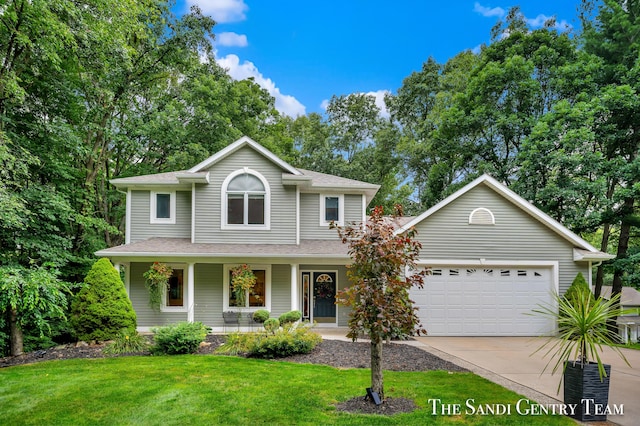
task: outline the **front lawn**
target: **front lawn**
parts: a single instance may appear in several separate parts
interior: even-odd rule
[[[347,414],[336,411],[334,404],[365,393],[370,377],[369,369],[337,369],[332,367],[217,356],[187,356],[128,357],[82,360],[55,361],[0,369],[0,401],[2,423],[15,425],[150,424],[167,425],[258,424],[363,424],[400,424],[405,425],[435,423],[454,424],[575,424],[568,419],[558,416],[520,416],[515,411],[515,405],[522,397],[471,373],[425,372],[385,372],[386,396],[412,398],[420,408],[416,412],[389,417]],[[433,415],[428,398],[440,398],[444,404],[461,404],[463,414],[466,400],[473,397],[475,406],[482,404],[504,404],[512,406],[511,416],[471,415],[451,416]]]

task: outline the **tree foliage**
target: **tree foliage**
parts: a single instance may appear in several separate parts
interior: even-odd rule
[[[10,333],[10,351],[13,356],[22,354],[24,348],[23,331],[27,326],[34,327],[42,337],[50,329],[50,321],[59,318],[64,318],[69,290],[68,284],[58,279],[56,270],[48,267],[39,267],[27,269],[19,266],[0,267],[0,315],[6,318]]]
[[[418,268],[416,264],[421,246],[420,242],[414,239],[416,232],[414,228],[396,236],[393,221],[383,215],[384,211],[381,207],[375,207],[367,224],[342,226],[332,225],[337,231],[342,242],[349,245],[349,252],[352,262],[346,271],[351,284],[336,295],[336,302],[350,308],[348,337],[354,339],[363,334],[371,339],[371,378],[372,390],[378,393],[382,398],[384,394],[382,371],[382,350],[383,340],[391,336],[399,330],[412,334],[426,333],[420,326],[419,320],[408,294],[410,287],[422,288],[425,270],[415,272]],[[402,214],[397,210],[395,217]]]

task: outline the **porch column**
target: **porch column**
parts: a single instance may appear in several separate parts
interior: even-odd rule
[[[299,302],[298,283],[298,276],[299,264],[291,264],[291,310],[300,310]]]
[[[194,322],[194,317],[195,297],[194,293],[195,271],[195,263],[188,263],[187,284],[188,303],[187,320],[189,322]]]

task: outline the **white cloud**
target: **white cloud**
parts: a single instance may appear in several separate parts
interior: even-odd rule
[[[543,14],[540,14],[534,18],[525,18],[527,23],[533,28],[540,28],[544,26],[545,22],[553,18],[547,16]],[[559,31],[567,31],[572,28],[570,24],[565,20],[556,21],[553,28]]]
[[[503,17],[507,14],[503,8],[497,7],[492,8],[483,6],[476,2],[474,5],[474,11],[480,14],[485,17],[490,17],[495,16],[499,17]]]
[[[244,2],[244,0],[186,0],[186,2],[189,7],[194,5],[199,6],[203,13],[210,16],[219,23],[244,21],[246,18],[245,11],[248,10],[248,6]]]
[[[222,32],[216,36],[217,43],[222,46],[245,47],[249,44],[248,43],[246,35],[242,35],[232,32]]]
[[[373,92],[371,91],[363,94],[370,96],[373,96],[375,99],[375,104],[380,110],[380,116],[384,118],[389,118],[390,114],[386,106],[384,99],[385,95],[392,93],[385,89],[384,89]],[[325,112],[329,106],[330,100],[326,99],[321,102],[320,106]]]
[[[233,54],[230,54],[222,58],[217,58],[218,64],[228,70],[229,75],[236,80],[241,80],[253,77],[255,82],[275,98],[275,106],[278,111],[283,114],[294,118],[300,115],[305,115],[305,106],[300,103],[295,97],[282,94],[273,81],[269,78],[265,78],[255,65],[249,61],[245,61],[241,63],[239,57]]]

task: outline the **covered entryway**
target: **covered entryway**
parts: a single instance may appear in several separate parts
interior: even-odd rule
[[[553,267],[509,266],[470,266],[444,265],[432,267],[432,274],[426,277],[424,289],[411,289],[410,294],[416,306],[423,326],[431,336],[538,336],[549,333],[554,329],[555,325],[553,321],[539,315],[530,315],[539,304],[551,303],[554,288]]]

